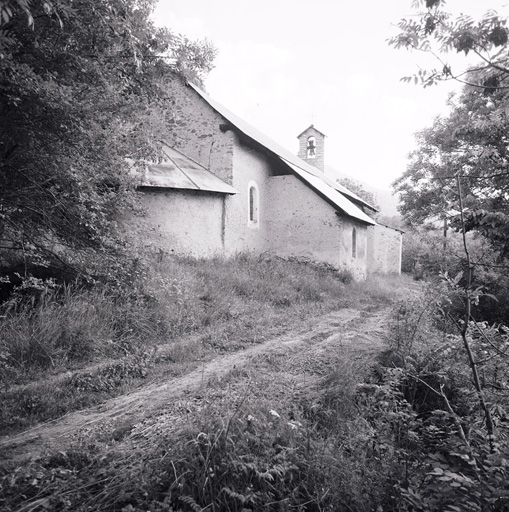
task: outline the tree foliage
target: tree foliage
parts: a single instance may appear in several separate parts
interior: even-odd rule
[[[414,0],[411,5],[418,11],[414,17],[402,19],[398,24],[400,32],[389,40],[389,44],[395,47],[424,52],[433,55],[437,63],[437,67],[430,69],[421,69],[416,75],[404,77],[403,81],[414,81],[427,87],[440,81],[453,79],[468,84],[491,90],[507,85],[509,70],[507,63],[507,46],[509,33],[506,26],[507,19],[498,15],[496,11],[490,9],[479,21],[465,14],[455,17],[443,9],[446,0]],[[466,55],[475,55],[478,62],[475,76],[471,75],[472,68],[467,66],[456,69],[446,58],[447,54],[454,51]]]
[[[448,219],[453,227],[460,228],[461,220],[459,215],[456,177],[459,177],[463,202],[466,231],[476,231],[490,240],[501,257],[507,256],[509,249],[509,163],[508,142],[509,88],[508,45],[506,21],[491,10],[478,22],[465,15],[455,18],[442,10],[443,0],[426,1],[426,10],[419,13],[416,20],[402,20],[399,25],[401,33],[389,42],[396,47],[414,48],[433,53],[442,64],[449,51],[475,54],[480,64],[456,74],[448,63],[440,70],[422,70],[417,78],[425,87],[440,80],[454,78],[465,83],[462,93],[449,101],[450,113],[446,116],[437,118],[432,127],[423,130],[417,135],[418,149],[412,153],[407,171],[393,184],[401,194],[402,204],[401,211],[411,223],[420,224],[427,220]],[[414,6],[421,6],[424,2],[414,2]]]
[[[412,153],[407,171],[393,183],[402,196],[401,212],[413,223],[419,224],[430,219],[448,219],[453,227],[459,228],[461,222],[458,209],[458,196],[455,179],[459,175],[464,202],[464,214],[467,231],[476,231],[490,240],[501,256],[507,256],[509,249],[509,167],[508,136],[509,121],[505,112],[509,94],[504,90],[498,90],[488,95],[478,88],[466,87],[456,101],[451,103],[451,112],[447,117],[437,118],[432,127],[422,131],[417,135],[418,149]]]
[[[118,233],[115,217],[133,204],[133,175],[148,160],[158,159],[160,153],[159,140],[164,138],[171,115],[171,87],[169,78],[178,75],[198,80],[211,69],[215,51],[209,42],[193,42],[166,29],[157,29],[150,20],[155,0],[8,0],[0,3],[0,243],[4,261],[10,258],[44,262],[50,259],[76,264],[86,253],[115,249]]]
[[[337,180],[338,183],[342,185],[372,206],[377,210],[381,210],[377,200],[376,196],[371,192],[363,187],[361,183],[351,178],[342,178]],[[376,216],[376,213],[371,210],[367,210],[367,213],[372,216]]]

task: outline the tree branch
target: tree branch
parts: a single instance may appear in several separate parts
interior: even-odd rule
[[[465,293],[466,305],[463,324],[461,327],[461,335],[473,377],[480,405],[485,415],[486,425],[491,452],[494,452],[494,443],[495,439],[494,426],[490,411],[486,403],[480,380],[476,362],[471,349],[470,344],[467,338],[467,334],[469,323],[471,316],[471,302],[470,291],[472,284],[472,268],[470,260],[470,255],[466,238],[466,233],[460,177],[458,174],[457,179],[457,187],[459,202],[462,232],[462,237],[464,249],[467,261],[467,277],[465,287]]]

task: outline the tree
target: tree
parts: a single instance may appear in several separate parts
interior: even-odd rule
[[[507,130],[508,126],[509,101],[508,33],[505,20],[491,10],[478,22],[465,15],[455,18],[442,10],[443,0],[414,1],[414,7],[425,5],[426,10],[418,14],[416,20],[402,20],[399,25],[401,32],[389,42],[396,47],[412,48],[432,53],[443,66],[440,70],[421,70],[414,79],[426,87],[441,80],[456,79],[465,84],[460,97],[450,100],[450,115],[435,120],[433,126],[420,132],[417,137],[418,149],[412,153],[408,169],[393,185],[401,192],[402,212],[410,223],[419,224],[427,220],[446,220],[454,227],[461,229],[456,181],[459,176],[463,201],[466,231],[476,231],[489,239],[502,258],[509,252],[509,218],[508,213],[509,162]],[[475,55],[481,63],[462,72],[455,72],[444,59],[451,50]]]
[[[418,134],[418,149],[412,153],[410,163],[405,173],[393,183],[401,194],[402,204],[401,210],[407,219],[418,224],[431,219],[448,219],[452,226],[460,229],[460,221],[455,177],[460,178],[464,203],[464,217],[467,231],[475,230],[492,242],[497,251],[504,257],[509,254],[509,167],[508,135],[509,121],[502,109],[509,99],[508,92],[504,90],[494,91],[487,95],[483,90],[467,86],[452,107],[450,114],[446,117],[436,119],[432,127],[424,130]]]
[[[11,259],[33,262],[79,265],[86,255],[113,251],[120,248],[116,216],[133,205],[134,176],[148,161],[160,158],[160,141],[166,133],[171,112],[171,81],[178,77],[198,80],[211,69],[215,51],[209,42],[192,42],[165,29],[156,29],[149,18],[156,0],[37,0],[7,0],[0,3],[0,246],[4,262]]]
[[[495,11],[489,10],[478,22],[466,14],[455,17],[443,10],[446,0],[413,0],[413,7],[420,10],[412,19],[402,19],[398,24],[400,32],[389,40],[389,44],[397,48],[402,48],[424,52],[433,55],[439,67],[431,69],[421,69],[416,75],[404,77],[403,81],[414,81],[426,87],[441,81],[453,79],[465,84],[489,90],[496,90],[507,85],[509,70],[507,58],[507,48],[509,33],[506,26],[507,19],[499,16]],[[446,55],[454,50],[458,53],[476,55],[479,64],[475,67],[476,75],[472,76],[473,68],[468,67],[457,70],[446,60]]]
[[[355,180],[350,178],[342,178],[337,180],[338,183],[342,185],[362,199],[372,206],[377,210],[380,210],[380,207],[374,194],[363,187],[362,184]],[[367,213],[372,216],[375,216],[376,213],[371,210],[367,210],[366,214]]]

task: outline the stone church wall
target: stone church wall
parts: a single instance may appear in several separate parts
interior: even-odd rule
[[[361,223],[352,222],[337,215],[335,209],[294,176],[275,176],[268,179],[268,208],[266,214],[268,227],[266,247],[268,251],[284,256],[306,257],[312,260],[326,262],[338,268],[350,270],[356,279],[364,279],[366,275],[366,253],[365,249],[366,229]],[[359,248],[356,259],[351,257],[351,230],[355,226],[357,230],[357,244]]]
[[[169,115],[170,119],[169,130],[171,136],[166,142],[171,146],[177,149],[198,162],[221,179],[231,185],[233,177],[232,161],[234,141],[235,137],[232,131],[226,129],[225,120],[193,90],[178,79],[175,79],[171,90],[173,105]]]
[[[223,252],[224,246],[224,195],[184,190],[143,189],[140,193],[140,200],[146,212],[144,216],[134,216],[129,219],[128,225],[133,244],[143,252],[193,255],[199,257],[211,256]]]
[[[271,171],[271,166],[267,159],[262,153],[242,144],[235,135],[233,158],[233,166],[234,172],[232,184],[238,194],[226,197],[226,231],[225,242],[226,252],[232,254],[239,252],[248,252],[261,253],[266,250],[265,243],[267,237],[268,223],[267,211],[269,204],[267,185],[267,181]],[[256,203],[257,217],[256,222],[251,222],[249,218],[249,187],[256,187]]]
[[[367,276],[367,226],[364,224],[343,216],[340,216],[340,239],[341,247],[339,253],[339,264],[336,264],[340,269],[349,270],[354,276],[356,280],[364,280]],[[355,256],[353,245],[353,234],[355,228]]]

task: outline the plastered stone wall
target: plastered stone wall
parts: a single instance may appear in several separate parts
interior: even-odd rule
[[[224,118],[216,112],[192,89],[183,83],[179,79],[175,79],[172,84],[171,92],[173,99],[173,104],[169,114],[170,120],[170,138],[166,141],[170,146],[174,147],[195,160],[217,176],[232,185],[232,162],[234,135],[231,131],[227,130]]]
[[[316,167],[324,173],[324,164],[325,136],[320,132],[311,126],[298,137],[299,143],[298,157],[307,162],[307,163]],[[308,138],[311,137],[315,137],[316,154],[316,158],[308,158],[307,154]]]
[[[331,264],[337,268],[348,269],[356,279],[366,279],[366,228],[360,223],[350,222],[347,218],[336,215],[335,209],[294,176],[275,176],[268,178],[267,240],[266,245],[268,251],[284,256],[306,257]],[[354,226],[357,231],[357,258],[352,258],[351,233]]]
[[[238,252],[262,253],[266,250],[267,226],[267,179],[270,173],[270,164],[264,155],[246,145],[241,144],[236,135],[231,134],[232,151],[230,153],[231,167],[237,169],[232,178],[231,183],[238,193],[233,195],[225,195],[186,190],[142,188],[139,193],[141,202],[146,214],[141,217],[133,217],[130,222],[132,235],[138,247],[158,251],[189,254],[197,256],[211,256],[218,253],[232,255]],[[249,189],[254,183],[257,189],[258,215],[256,224],[249,221]]]
[[[235,135],[233,146],[233,166],[235,170],[232,183],[233,187],[237,190],[237,194],[226,197],[226,226],[225,247],[228,254],[239,252],[250,252],[261,253],[266,250],[266,241],[268,230],[268,199],[267,180],[272,170],[266,156],[252,148],[241,143]],[[256,186],[258,199],[258,218],[256,223],[249,222],[249,190],[251,184]]]
[[[132,243],[142,251],[184,254],[202,257],[222,253],[224,248],[224,197],[218,194],[179,190],[143,189],[140,193],[140,201],[146,212],[144,216],[132,216],[128,222],[130,235],[132,239]]]
[[[367,275],[367,227],[364,223],[356,222],[345,216],[340,216],[340,223],[341,227],[340,231],[341,249],[340,248],[339,268],[351,271],[357,281],[366,279]],[[355,229],[356,246],[355,257],[353,254],[353,231]]]
[[[368,270],[370,273],[389,274],[401,274],[401,268],[402,233],[395,229],[381,225],[377,225],[368,227]]]

